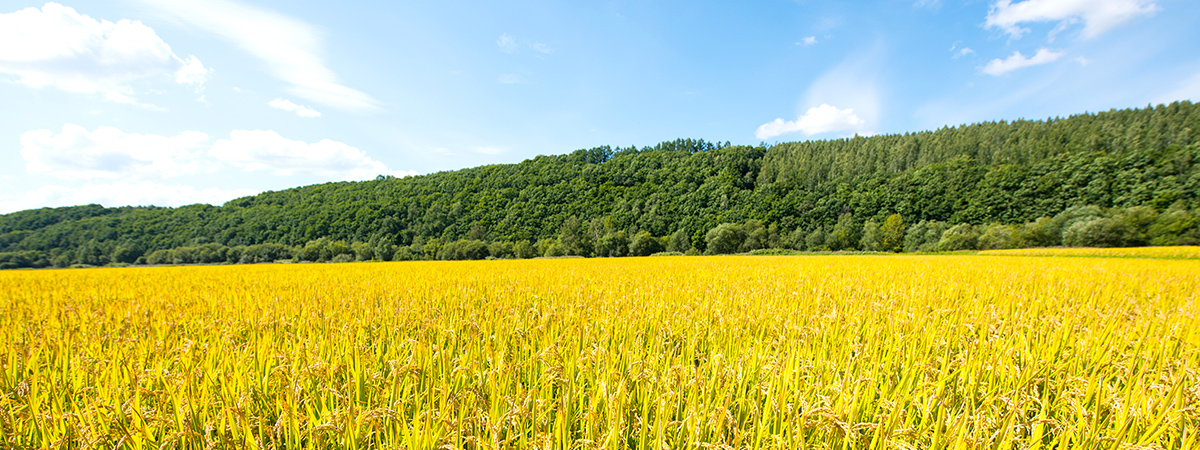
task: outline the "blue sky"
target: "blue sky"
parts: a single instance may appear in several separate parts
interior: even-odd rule
[[[201,202],[219,204],[242,195],[328,181],[368,179],[380,174],[409,175],[519,160],[602,145],[642,146],[682,137],[753,144],[923,130],[980,121],[1042,118],[1200,98],[1200,2],[1181,0],[1065,0],[697,1],[509,2],[505,1],[351,2],[211,0],[64,0],[61,4],[17,0],[0,7],[0,212],[79,204],[175,206]]]

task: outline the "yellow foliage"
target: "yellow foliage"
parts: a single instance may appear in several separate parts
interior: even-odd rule
[[[704,257],[222,266],[0,272],[0,448],[461,448],[647,449],[744,448],[915,449],[978,448],[1046,449],[1141,448],[1190,449],[1200,446],[1200,261],[1181,260],[952,256],[808,256],[800,257]]]

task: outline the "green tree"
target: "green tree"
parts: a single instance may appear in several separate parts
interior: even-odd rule
[[[535,249],[528,240],[520,240],[514,244],[513,249],[514,256],[517,258],[524,259],[532,258],[537,255]]]
[[[844,213],[838,216],[838,220],[827,238],[827,242],[831,250],[852,250],[856,248],[861,238],[858,224],[855,222],[851,213]]]
[[[827,236],[822,227],[819,226],[808,234],[805,239],[805,249],[809,251],[823,251],[830,250],[826,243],[827,243]]]
[[[859,248],[865,251],[873,251],[871,252],[883,251],[883,233],[879,225],[873,221],[869,220],[864,223],[862,237],[859,244]]]
[[[692,248],[690,238],[687,232],[683,229],[679,229],[670,235],[666,249],[667,251],[685,253]]]
[[[652,235],[648,232],[643,230],[634,235],[630,243],[629,256],[646,256],[663,251],[662,241]]]
[[[907,227],[901,215],[899,213],[888,216],[881,227],[881,250],[891,252],[897,252],[902,250],[903,243]]]
[[[735,253],[742,245],[745,239],[745,233],[741,225],[730,223],[723,223],[707,232],[705,239],[707,249],[705,253],[712,254],[728,254]]]
[[[937,251],[978,250],[978,241],[980,234],[977,228],[970,224],[958,224],[945,231],[937,244]]]

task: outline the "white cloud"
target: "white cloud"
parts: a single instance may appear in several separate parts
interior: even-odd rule
[[[780,118],[762,125],[756,131],[756,137],[763,140],[782,135],[797,132],[801,132],[807,136],[836,132],[848,133],[853,132],[864,132],[866,128],[866,122],[855,114],[853,109],[842,109],[826,104],[821,105],[810,109],[795,121],[785,121]]]
[[[129,134],[112,127],[100,127],[91,132],[78,125],[66,124],[59,134],[45,129],[26,132],[20,138],[22,156],[29,172],[45,174],[64,179],[168,178],[214,170],[215,166],[203,158],[203,151],[208,145],[208,135],[190,130],[173,137],[146,134]]]
[[[378,175],[408,176],[416,173],[409,171],[392,171],[384,164],[367,156],[363,151],[349,145],[327,139],[312,143],[288,139],[271,130],[234,130],[229,139],[218,140],[209,151],[209,155],[216,159],[247,171],[264,171],[280,176],[307,175],[329,179],[350,181],[371,179]]]
[[[810,108],[821,105],[836,105],[840,108],[853,110],[855,116],[860,118],[870,127],[878,126],[882,106],[881,83],[878,79],[884,71],[883,62],[887,55],[885,42],[877,40],[873,47],[860,51],[853,52],[840,63],[827,71],[808,86],[803,102],[799,111],[806,111]],[[864,131],[859,134],[870,134]]]
[[[974,50],[968,47],[959,47],[960,41],[956,41],[952,45],[948,51],[952,53],[952,58],[956,59],[973,54],[976,54]]]
[[[984,73],[995,76],[1000,76],[1015,70],[1027,67],[1045,64],[1055,61],[1062,57],[1065,53],[1052,51],[1044,48],[1038,50],[1033,57],[1026,57],[1018,51],[1006,59],[994,59],[981,69]]]
[[[295,112],[298,116],[308,118],[316,118],[321,116],[321,113],[309,107],[296,104],[286,99],[277,98],[267,103],[269,107],[290,112]]]
[[[1113,28],[1144,15],[1151,15],[1161,10],[1153,0],[1027,0],[1015,3],[1010,0],[997,0],[991,7],[985,23],[986,28],[997,28],[1018,39],[1030,30],[1019,25],[1028,22],[1060,22],[1059,29],[1082,21],[1084,25],[1082,32],[1083,38],[1093,38]]]
[[[505,33],[500,35],[496,42],[497,45],[502,52],[509,54],[514,54],[520,49],[522,45],[526,45],[531,49],[543,55],[549,55],[554,53],[554,49],[542,42],[531,42],[526,39],[519,40],[513,36]],[[539,57],[539,55],[533,55]]]
[[[811,46],[817,44],[818,40],[816,36],[810,36],[804,38],[799,42],[796,43],[796,45],[807,46]]]
[[[326,66],[322,56],[322,38],[318,29],[307,23],[266,9],[231,0],[134,0],[153,9],[168,19],[218,35],[264,61],[273,75],[289,85],[288,92],[299,97],[338,109],[357,112],[379,111],[379,102],[368,94],[342,85],[333,71]]]
[[[111,184],[86,184],[77,188],[55,185],[48,185],[23,194],[0,196],[0,214],[35,208],[69,206],[96,203],[109,207],[154,205],[172,207],[200,203],[219,205],[236,198],[257,194],[259,190],[244,189],[226,190],[215,188],[200,189],[184,185],[168,185],[147,181],[128,182],[119,181]]]
[[[132,82],[144,79],[169,79],[200,91],[210,72],[195,56],[181,58],[149,27],[138,21],[121,20],[115,23],[107,20],[98,21],[71,8],[55,3],[47,3],[40,9],[31,7],[7,14],[0,14],[0,73],[14,75],[20,83],[36,88],[51,87],[74,93],[99,94],[113,102],[138,104]]]
[[[514,37],[505,33],[500,36],[496,42],[501,51],[511,54],[517,50],[519,46]]]
[[[518,75],[514,74],[505,74],[498,77],[497,81],[504,84],[515,84],[520,83],[524,81],[524,79]]]

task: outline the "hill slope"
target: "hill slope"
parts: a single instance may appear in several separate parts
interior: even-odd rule
[[[858,248],[864,235],[896,213],[905,225],[901,235],[923,220],[941,232],[956,224],[1020,224],[1058,215],[1072,207],[1095,206],[1081,214],[1112,218],[1120,208],[1149,207],[1156,216],[1169,210],[1183,218],[1173,236],[1193,236],[1200,191],[1200,105],[1184,102],[1150,108],[1112,111],[1044,121],[991,122],[916,133],[750,147],[681,140],[643,148],[600,147],[556,156],[541,156],[516,164],[487,166],[406,178],[313,185],[237,199],[222,206],[196,205],[174,208],[142,207],[105,208],[95,205],[23,211],[0,217],[0,262],[8,267],[145,261],[154,251],[205,244],[214,249],[257,245],[263,259],[295,256],[307,242],[321,247],[320,256],[337,256],[336,240],[380,259],[438,257],[447,242],[479,241],[468,257],[489,254],[521,254],[518,243],[527,240],[534,253],[625,254],[640,234],[661,238],[645,245],[706,248],[714,228],[723,223],[747,224],[738,233],[765,235],[755,246],[809,247],[810,235],[837,227],[857,234],[829,247]]]

